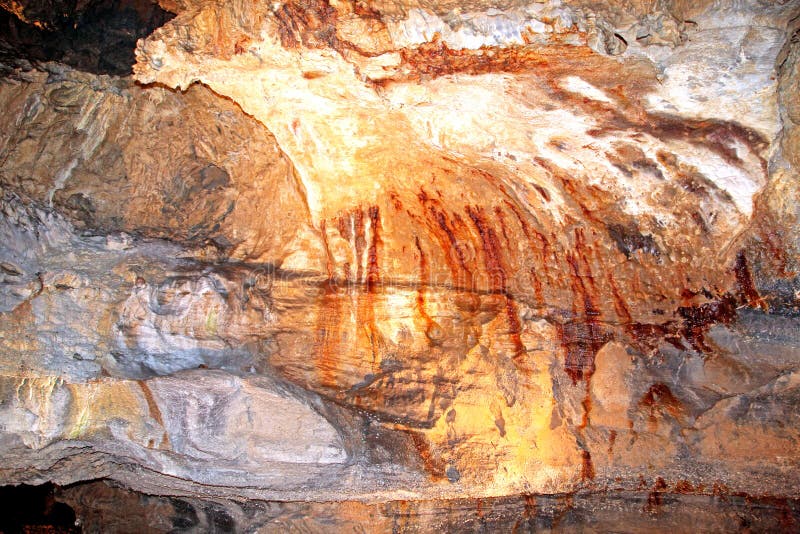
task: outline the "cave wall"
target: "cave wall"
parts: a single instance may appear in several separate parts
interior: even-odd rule
[[[0,439],[4,449],[0,480],[5,484],[107,480],[150,495],[257,500],[361,500],[426,499],[611,491],[798,497],[800,362],[798,242],[800,129],[797,2],[355,2],[223,3],[167,1],[122,7],[90,2],[61,7],[67,20],[91,25],[94,17],[139,14],[128,38],[161,26],[136,44],[136,65],[126,65],[116,33],[92,49],[115,48],[115,70],[99,70],[97,58],[71,62],[88,44],[58,36],[65,26],[44,3],[2,3],[10,30],[2,44],[0,159]]]

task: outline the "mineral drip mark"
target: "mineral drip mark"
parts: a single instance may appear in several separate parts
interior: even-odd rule
[[[338,388],[337,374],[338,376],[339,346],[342,341],[342,313],[343,297],[334,279],[329,278],[324,285],[323,294],[320,300],[316,332],[315,346],[319,347],[316,362],[316,367],[321,386],[328,388]]]
[[[523,516],[529,519],[535,518],[537,514],[537,500],[535,495],[527,494],[523,497],[525,502]]]
[[[508,234],[504,212],[500,206],[494,206],[494,213],[500,225],[501,232],[505,243],[507,248],[510,250],[511,246],[511,240]]]
[[[617,431],[615,430],[611,430],[609,434],[609,439],[608,454],[610,457],[613,453],[613,449],[616,441],[617,435]]]
[[[669,488],[663,478],[659,477],[656,480],[651,492],[648,495],[647,503],[644,508],[645,511],[651,513],[658,513],[663,502],[662,497],[663,491]]]
[[[499,241],[494,229],[487,224],[483,211],[480,207],[473,207],[467,206],[466,211],[476,228],[481,238],[485,266],[490,277],[490,290],[502,294],[505,301],[505,309],[510,335],[514,348],[513,360],[518,361],[525,353],[525,348],[521,338],[521,326],[515,301],[509,296],[507,287],[506,270]]]
[[[379,363],[379,349],[382,342],[375,318],[375,293],[379,286],[380,280],[379,250],[382,245],[380,233],[381,226],[380,211],[378,206],[370,206],[367,210],[370,226],[370,242],[367,248],[365,216],[362,209],[358,208],[352,211],[349,218],[352,222],[353,234],[347,234],[348,237],[352,236],[355,242],[355,248],[357,269],[356,278],[357,284],[364,284],[365,290],[357,292],[357,328],[363,328],[369,343],[372,359],[373,371],[377,373],[377,367]],[[340,227],[346,228],[347,224],[342,224],[340,218]]]
[[[422,206],[432,234],[438,241],[453,278],[454,285],[470,288],[474,287],[473,276],[463,249],[456,234],[457,230],[454,223],[459,222],[455,217],[449,218],[440,206],[440,202],[427,194],[425,190],[421,188],[417,196]]]
[[[717,300],[697,306],[687,306],[679,307],[678,312],[685,321],[680,331],[684,337],[697,352],[706,354],[713,351],[706,343],[705,334],[711,325],[716,323],[729,324],[737,317],[736,300],[728,293]]]
[[[573,311],[577,317],[579,305],[583,307],[582,319],[561,325],[560,330],[563,345],[566,351],[565,362],[565,372],[571,377],[574,386],[580,380],[585,381],[585,395],[582,401],[583,415],[577,430],[581,438],[579,442],[582,452],[581,480],[591,480],[596,476],[589,450],[582,445],[584,432],[589,423],[589,419],[592,407],[590,383],[595,367],[594,362],[598,351],[612,337],[603,331],[596,321],[600,311],[594,300],[593,294],[596,290],[588,257],[588,253],[582,228],[576,228],[575,233],[575,251],[567,252],[566,257],[570,270],[574,298]],[[580,262],[586,272],[582,274]]]
[[[417,310],[420,316],[426,324],[426,335],[430,343],[433,337],[433,331],[436,326],[434,321],[427,312],[426,307],[426,295],[430,274],[426,256],[420,244],[419,237],[415,235],[415,243],[419,256],[420,280],[416,298]]]
[[[364,263],[363,258],[366,245],[365,226],[363,212],[359,207],[348,212],[343,216],[337,217],[337,228],[341,236],[348,242],[353,244],[354,248],[354,255],[353,262],[356,267],[355,278],[350,278],[350,282],[354,284],[361,284],[364,280]]]
[[[327,388],[338,388],[339,347],[343,340],[343,316],[342,309],[344,297],[334,277],[333,260],[329,258],[328,279],[324,285],[323,292],[320,302],[316,333],[315,346],[319,348],[316,364],[320,385]],[[355,209],[337,218],[337,230],[346,241],[353,243],[355,256],[353,260],[357,268],[354,279],[350,264],[345,263],[345,283],[349,291],[359,284],[363,276],[362,260],[366,243],[362,209]],[[322,225],[322,232],[326,232],[326,225]],[[327,235],[324,240],[327,244]]]
[[[768,306],[765,301],[761,298],[759,294],[755,288],[751,274],[749,270],[747,260],[743,250],[737,254],[734,270],[736,279],[745,301],[749,306],[754,307],[758,306],[764,311],[768,311]]]
[[[685,350],[676,331],[674,323],[660,324],[644,324],[633,321],[630,311],[624,299],[621,295],[613,275],[609,272],[607,278],[614,300],[615,310],[625,331],[636,347],[644,353],[651,353],[656,350],[658,345],[661,340],[667,341],[679,350]]]
[[[529,532],[534,531],[534,525],[533,520],[537,519],[538,512],[536,496],[532,494],[525,494],[522,496],[523,500],[523,510],[521,516],[516,521],[511,530],[511,534],[519,534],[521,525],[526,525],[525,532]]]
[[[504,279],[503,288],[503,292],[506,293],[506,312],[510,328],[515,345],[515,357],[519,356],[525,349],[520,337],[521,327],[518,314],[512,298],[507,295],[506,283]],[[494,212],[499,223],[508,250],[513,250],[516,248],[508,234],[506,223],[506,216],[502,206],[495,206]],[[536,274],[535,265],[529,266],[529,275],[534,291],[534,295],[540,305],[544,304],[541,282]],[[531,241],[528,232],[525,232],[530,245]],[[519,261],[525,262],[524,257]]]
[[[384,344],[375,320],[375,292],[380,283],[379,249],[382,244],[380,233],[381,223],[379,207],[372,206],[367,210],[370,222],[370,243],[367,253],[366,294],[359,301],[359,311],[358,316],[359,324],[364,324],[369,338],[372,355],[373,372],[377,372],[380,358],[379,352],[380,346]]]
[[[483,500],[479,497],[476,501],[476,506],[475,513],[476,517],[479,521],[480,528],[478,529],[481,531],[486,531],[486,526],[485,513],[483,509]]]
[[[555,508],[552,521],[552,530],[558,530],[561,525],[561,522],[574,507],[574,493],[568,493],[559,497]]]
[[[448,216],[439,200],[427,193],[424,188],[420,188],[417,198],[422,208],[422,216],[418,217],[410,211],[406,211],[411,218],[429,230],[429,234],[435,239],[449,269],[456,293],[465,297],[462,301],[465,305],[456,306],[456,310],[461,316],[461,324],[467,329],[481,326],[472,312],[478,309],[480,301],[474,291],[475,285],[471,267],[465,249],[466,236],[468,232],[462,219],[456,214]],[[429,325],[426,333],[430,344],[437,344],[439,337],[439,325],[430,317],[425,308],[426,292],[420,291],[417,296],[417,307],[423,320]],[[415,239],[420,256],[421,280],[423,287],[430,284],[430,257],[423,249],[418,235]],[[434,379],[436,385],[430,407],[434,408],[435,397],[442,393],[441,382]],[[429,416],[433,417],[432,410]]]
[[[384,505],[383,515],[385,516],[392,517],[392,532],[395,533],[405,532],[409,530],[412,524],[411,521],[412,513],[410,509],[409,501],[405,500],[401,500],[397,501],[390,501]]]
[[[447,212],[438,197],[429,194],[424,188],[420,188],[417,198],[422,208],[422,215],[418,216],[410,211],[405,212],[414,220],[428,230],[428,234],[439,245],[438,249],[448,267],[453,284],[456,302],[455,311],[461,316],[459,322],[465,334],[464,343],[469,345],[469,332],[473,329],[481,330],[482,326],[477,313],[481,302],[474,272],[479,272],[480,268],[476,265],[473,250],[475,236],[459,214]],[[423,292],[418,298],[418,307],[424,320],[431,319],[431,327],[427,331],[429,342],[434,345],[438,343],[440,329],[438,324],[429,316],[423,306],[427,293]],[[430,281],[431,271],[430,254],[425,252],[424,242],[418,237],[420,257],[425,259],[421,266],[422,285],[430,285]],[[435,389],[428,418],[433,418],[436,398],[442,396],[443,387],[451,382],[434,377]],[[449,399],[456,393],[447,391],[443,396]],[[437,191],[439,198],[442,193]]]
[[[626,302],[621,295],[611,272],[609,272],[607,276],[614,300],[615,311],[625,327],[628,328],[632,321],[632,316]]]
[[[440,202],[434,198],[430,197],[422,187],[417,197],[423,209],[423,216],[421,217],[406,209],[406,214],[417,223],[425,226],[436,240],[447,264],[453,281],[456,288],[464,287],[463,278],[471,279],[471,271],[467,265],[467,261],[456,234],[456,230],[440,207]],[[417,312],[426,325],[425,332],[429,343],[434,344],[439,338],[439,326],[433,318],[427,313],[427,298],[428,288],[431,284],[431,268],[429,256],[424,250],[419,235],[415,235],[415,244],[419,257],[419,286],[417,291],[416,304]],[[389,193],[397,211],[402,210],[402,204],[395,193]],[[462,313],[462,320],[465,324],[470,322],[468,315]]]
[[[583,228],[575,228],[575,247],[579,257],[583,265],[585,273],[581,280],[585,279],[591,287],[589,293],[584,286],[584,310],[587,317],[595,317],[600,315],[599,309],[594,300],[593,295],[597,292],[591,267],[588,257],[590,250],[587,246]]]
[[[350,318],[342,312],[347,293],[356,299],[356,338],[350,342],[358,343],[364,334],[369,344],[373,369],[379,365],[379,352],[382,342],[375,318],[375,293],[379,291],[380,281],[380,250],[382,246],[380,212],[378,206],[370,206],[365,212],[360,208],[352,209],[336,219],[336,226],[342,238],[352,244],[356,274],[349,263],[345,263],[345,289],[339,286],[334,276],[333,266],[329,266],[329,278],[325,283],[319,305],[315,345],[318,349],[316,367],[321,387],[338,389],[342,386],[339,382],[339,368],[341,345],[345,340],[344,327],[351,324]],[[369,218],[369,247],[367,243],[367,230],[365,222]]]
[[[595,477],[595,472],[590,452],[586,448],[581,451],[582,458],[581,473],[581,480],[593,480]]]
[[[477,297],[474,292],[476,285],[473,268],[470,264],[470,258],[465,250],[465,243],[472,241],[472,236],[469,232],[463,220],[456,214],[448,215],[439,200],[427,194],[422,187],[417,197],[423,209],[423,224],[430,230],[430,234],[435,238],[450,272],[454,286],[460,294],[462,289],[466,290],[465,297],[474,304],[466,309],[459,308],[462,323],[468,327],[473,326],[482,327],[470,310],[477,309],[478,303]],[[431,267],[428,260],[427,265]]]
[[[315,362],[315,366],[320,383],[324,387],[333,388],[337,387],[337,349],[342,337],[341,326],[341,310],[342,302],[335,277],[335,267],[327,236],[327,221],[322,221],[320,231],[326,253],[326,266],[328,278],[324,284],[322,296],[319,303],[314,348],[318,347]],[[349,265],[345,264],[345,283],[350,283],[350,272]],[[341,218],[339,219],[338,229],[341,235],[344,229]]]
[[[674,395],[668,386],[662,383],[656,383],[650,387],[648,391],[644,394],[638,403],[639,407],[645,408],[649,410],[649,421],[652,426],[656,426],[658,421],[656,414],[659,411],[665,411],[675,419],[680,420],[683,412],[683,408],[682,404]]]
[[[584,280],[586,278],[594,290],[591,273],[583,275],[575,252],[567,252],[566,258],[569,265],[574,297],[580,299],[583,309],[583,315],[580,319],[561,325],[560,329],[562,344],[566,349],[565,370],[575,384],[580,380],[586,379],[588,388],[588,382],[594,371],[594,360],[598,350],[610,339],[609,335],[603,332],[597,321],[600,312]],[[576,229],[576,251],[581,257],[588,270],[588,261],[585,256],[583,235],[581,229]],[[573,311],[577,317],[577,306],[573,302]]]
[[[545,276],[549,279],[548,259],[550,255],[550,244],[544,235],[538,231],[532,228],[516,205],[507,199],[504,203],[515,215],[532,250],[539,250],[541,259],[540,264]],[[540,278],[536,275],[535,266],[531,266],[529,272],[536,299],[540,304],[544,305],[543,288]],[[533,236],[535,235],[538,245],[534,241]]]
[[[367,291],[370,293],[374,292],[375,287],[380,283],[380,271],[378,250],[382,243],[380,234],[381,228],[381,221],[379,208],[376,206],[371,206],[368,211],[371,225],[371,240],[367,258],[368,263],[367,270]]]
[[[445,469],[444,462],[440,459],[435,457],[425,436],[421,432],[410,431],[408,434],[421,459],[425,470],[434,481],[442,480],[445,476]]]
[[[162,414],[158,405],[155,400],[149,387],[144,380],[137,380],[137,382],[147,403],[149,412],[153,419],[163,428],[163,434],[162,441],[159,448],[163,449],[167,449],[171,448],[169,437],[164,423]],[[148,447],[152,447],[152,439],[148,446]]]
[[[322,220],[320,227],[320,233],[324,248],[326,256],[326,270],[328,277],[329,282],[333,279],[334,275],[334,260],[331,251],[328,239],[327,232],[327,224],[325,220]]]

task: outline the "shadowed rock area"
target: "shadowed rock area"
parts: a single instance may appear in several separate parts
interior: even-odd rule
[[[123,76],[131,74],[135,60],[134,51],[138,39],[146,36],[172,18],[173,14],[146,0],[112,0],[20,2],[13,0],[3,0],[0,4],[4,9],[0,13],[0,26],[4,27],[0,40],[0,57],[5,64],[2,69],[8,70],[13,66],[21,65],[26,66],[31,62],[57,61],[79,70],[93,73]]]
[[[731,531],[787,531],[795,527],[800,519],[800,506],[796,499],[755,499],[738,496],[693,495],[663,491],[657,482],[654,491],[636,493],[612,492],[605,494],[532,495],[471,500],[411,501],[400,500],[376,504],[353,502],[327,503],[271,503],[252,501],[237,504],[180,497],[167,498],[137,494],[103,482],[91,482],[77,485],[57,492],[58,503],[94,510],[82,520],[83,532],[94,532],[109,528],[120,531],[168,530],[173,532],[202,531],[227,532],[250,530],[261,532],[309,532],[338,531],[427,532],[434,531],[457,532],[551,532],[606,531],[649,532],[683,528],[690,524],[695,532]],[[114,511],[121,503],[136,513],[122,517]]]
[[[609,530],[792,531],[798,527],[800,447],[800,216],[798,76],[799,2],[400,2],[94,2],[0,1],[5,32],[0,39],[0,448],[0,485],[60,485],[43,491],[72,510],[84,531],[384,531]]]

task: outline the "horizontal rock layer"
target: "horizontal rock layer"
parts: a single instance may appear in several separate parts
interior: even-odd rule
[[[93,509],[92,513],[80,517],[84,531],[93,532],[99,529],[132,530],[183,530],[196,529],[226,532],[255,529],[263,532],[353,530],[367,529],[374,532],[455,531],[509,531],[566,532],[578,530],[606,531],[619,529],[622,523],[627,531],[649,531],[683,527],[690,524],[698,530],[738,530],[748,528],[761,531],[792,529],[800,520],[798,501],[791,499],[749,499],[711,495],[672,494],[662,480],[656,480],[650,492],[597,495],[569,495],[508,497],[473,501],[464,499],[448,501],[397,501],[375,504],[353,502],[333,503],[257,503],[239,504],[181,498],[161,498],[136,494],[101,483],[84,484],[58,492],[55,499],[78,510]],[[117,511],[121,502],[137,513],[122,516]],[[687,491],[688,485],[684,483],[682,491]]]

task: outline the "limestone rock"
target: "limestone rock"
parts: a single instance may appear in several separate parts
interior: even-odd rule
[[[76,482],[102,478],[140,493],[95,482],[66,490],[62,499],[81,507],[97,496],[95,522],[129,528],[104,503],[119,497],[150,518],[133,529],[325,528],[303,513],[328,513],[343,530],[370,513],[376,530],[452,528],[436,519],[440,504],[463,518],[463,505],[442,499],[499,497],[483,524],[506,528],[521,505],[529,526],[563,517],[563,504],[548,501],[541,510],[508,496],[616,490],[608,506],[644,525],[634,509],[681,511],[677,529],[699,520],[721,527],[702,511],[709,494],[794,497],[800,492],[798,430],[800,215],[797,2],[569,1],[531,2],[223,2],[163,0],[160,6],[176,15],[137,45],[133,77],[111,76],[19,54],[5,60],[0,92],[5,127],[0,132],[0,438],[4,450],[3,483]],[[4,3],[10,18],[49,32],[55,23],[42,14],[43,3]],[[414,499],[412,523],[398,526],[399,505],[363,503]],[[604,505],[580,499],[574,506],[597,514],[594,526],[605,525]],[[339,505],[264,504],[264,500],[344,501]],[[772,511],[758,513],[759,525],[774,526]],[[98,6],[75,5],[74,17]],[[254,500],[252,514],[234,502]],[[797,516],[793,500],[783,518]]]

